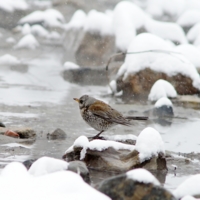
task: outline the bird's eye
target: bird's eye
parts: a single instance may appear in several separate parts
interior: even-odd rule
[[[78,101],[80,102],[81,105],[83,102],[83,100]]]

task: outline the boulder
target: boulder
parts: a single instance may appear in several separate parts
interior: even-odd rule
[[[146,99],[148,96],[151,89],[151,88],[156,81],[160,79],[163,79],[169,82],[173,85],[176,90],[178,94],[182,95],[193,94],[200,94],[199,90],[193,86],[193,80],[190,78],[181,74],[177,74],[173,76],[170,76],[164,73],[160,72],[153,71],[152,69],[148,68],[146,68],[134,74],[129,74],[129,76],[125,79],[123,79],[123,76],[118,77],[117,80],[117,91],[123,91],[123,95],[127,97],[132,97],[133,95],[137,97],[142,97]]]
[[[167,200],[174,200],[176,199],[171,193],[161,186],[157,179],[150,173],[147,171],[143,169],[135,169],[137,170],[132,170],[124,174],[119,175],[111,178],[109,178],[103,181],[98,188],[99,191],[105,194],[111,198],[111,199],[118,200],[122,200],[120,199],[127,200],[154,200],[158,199]]]

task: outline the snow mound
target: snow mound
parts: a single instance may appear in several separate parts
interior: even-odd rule
[[[31,26],[31,33],[36,36],[42,37],[46,37],[49,33],[43,26],[39,25],[36,24],[36,25]]]
[[[187,59],[179,54],[173,53],[168,52],[173,50],[171,45],[159,37],[149,33],[143,33],[138,35],[137,35],[128,48],[128,52],[137,52],[151,50],[159,50],[164,52],[153,52],[143,53],[131,55],[127,54],[124,63],[120,68],[117,75],[119,78],[121,75],[124,81],[129,75],[134,74],[146,68],[150,68],[151,70],[164,73],[170,76],[174,76],[179,73],[192,79],[194,88],[200,89],[200,78],[198,73],[194,65]]]
[[[82,10],[77,10],[73,15],[69,23],[65,25],[66,30],[71,29],[76,29],[83,28],[85,23],[86,17],[87,17],[85,12]]]
[[[146,15],[145,14],[143,10],[133,3],[128,1],[122,1],[117,4],[113,12],[113,26],[115,38],[116,48],[117,46],[120,50],[125,51],[127,50],[130,43],[132,41],[136,34],[136,29],[138,29],[142,27],[144,23]]]
[[[112,80],[109,84],[110,88],[108,89],[111,89],[107,92],[112,93],[114,92],[115,94],[117,91],[117,85],[116,80]],[[110,92],[110,90],[111,90],[111,91]]]
[[[185,12],[178,18],[177,23],[182,26],[185,27],[190,27],[194,25],[199,22],[200,22],[200,11],[196,10],[189,10]]]
[[[45,26],[52,27],[61,27],[65,20],[64,19],[63,15],[58,11],[54,9],[48,9],[44,11],[35,11],[26,16],[21,19],[20,19],[19,23],[22,24],[27,23],[32,24],[39,23],[43,22]]]
[[[0,0],[0,9],[1,9],[8,12],[12,12],[16,10],[26,10],[28,9],[28,5],[25,0],[9,0],[3,1],[5,0]]]
[[[154,20],[150,18],[146,18],[145,25],[146,30],[151,33],[156,35],[164,39],[165,39],[180,43],[187,43],[187,40],[185,34],[183,30],[178,24],[170,22],[163,22]]]
[[[112,148],[114,148],[116,150],[124,149],[125,150],[133,151],[135,148],[135,146],[121,143],[120,142],[112,141],[100,140],[96,139],[89,142],[88,138],[85,136],[80,136],[80,137],[76,139],[73,145],[67,149],[65,153],[69,153],[72,152],[74,147],[82,147],[81,154],[80,158],[81,160],[85,158],[86,151],[87,149],[99,151],[103,151],[111,147]]]
[[[62,160],[57,159],[48,157],[43,157],[41,158],[40,158],[36,161],[33,163],[28,172],[32,175],[35,176],[39,176],[51,173],[58,171],[65,170],[67,169],[69,164],[66,162]]]
[[[177,199],[178,197],[178,199],[187,195],[191,195],[191,196],[195,195],[199,195],[200,193],[200,186],[199,188],[200,182],[200,174],[196,174],[198,175],[194,175],[190,177],[178,186],[176,190],[173,191],[173,195],[174,194]]]
[[[29,35],[26,35],[22,38],[20,40],[15,46],[14,48],[18,49],[23,48],[34,49],[39,46],[39,44],[35,37],[31,34],[27,34]]]
[[[187,35],[187,39],[191,42],[194,42],[196,40],[200,33],[200,22],[196,24],[188,31]]]
[[[159,108],[163,106],[172,107],[173,107],[173,105],[171,101],[172,100],[167,99],[169,98],[164,97],[160,98],[155,104],[154,107]]]
[[[46,37],[47,39],[54,40],[58,40],[62,37],[61,36],[58,32],[54,31],[50,32]]]
[[[141,163],[145,161],[145,160],[149,160],[153,156],[158,156],[159,153],[161,153],[165,154],[164,143],[161,137],[159,132],[156,130],[150,127],[147,127],[140,133],[136,141],[135,149],[139,152],[139,158]]]
[[[179,45],[174,48],[174,51],[176,51],[180,53],[186,57],[196,68],[199,68],[200,66],[200,50],[194,46],[190,44],[181,44],[183,45]]]
[[[64,68],[65,70],[78,69],[80,68],[80,66],[72,62],[67,61],[67,62],[64,63]]]
[[[20,163],[11,163],[6,166],[2,171],[0,176],[1,198],[5,200],[9,200],[14,198],[16,200],[27,200],[27,196],[29,200],[41,199],[56,200],[54,199],[61,200],[71,199],[76,200],[94,200],[92,199],[101,200],[110,200],[110,198],[96,190],[83,181],[83,179],[77,174],[73,172],[69,171],[62,171],[56,172],[42,176],[35,177],[30,175],[27,171],[25,167]],[[24,191],[21,192],[22,187]]]
[[[168,81],[160,79],[161,80],[157,80],[152,87],[150,91],[150,93],[148,97],[149,100],[152,101],[156,101],[162,97],[168,97],[175,98],[177,95],[177,93],[175,89]]]
[[[197,199],[189,195],[187,195],[182,198],[180,199],[183,200],[197,200]]]
[[[26,35],[31,33],[31,29],[29,23],[28,25],[27,23],[23,25],[22,30],[21,30],[23,35]]]
[[[0,57],[0,65],[16,65],[20,63],[19,59],[15,57],[10,55],[11,54],[6,54]]]
[[[12,44],[16,43],[16,40],[12,37],[10,37],[6,39],[6,42]]]
[[[134,169],[127,172],[126,173],[128,179],[132,179],[141,183],[145,183],[146,184],[151,183],[155,185],[160,185],[159,181],[148,171],[146,169],[142,169],[143,168],[139,169]]]
[[[113,34],[112,25],[112,17],[111,19],[110,15],[107,15],[101,12],[99,12],[95,10],[91,10],[88,14],[88,15],[85,21],[84,30],[88,32],[95,33],[100,33],[102,35],[111,35]]]

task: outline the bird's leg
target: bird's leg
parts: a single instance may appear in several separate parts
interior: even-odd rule
[[[104,130],[101,131],[96,135],[93,137],[91,138],[95,139],[98,139],[100,135],[100,134],[104,132]]]

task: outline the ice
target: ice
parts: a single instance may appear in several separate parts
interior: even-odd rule
[[[23,48],[34,49],[38,47],[39,45],[39,43],[35,37],[31,34],[28,34],[26,35],[22,38],[21,38],[17,44],[16,44],[14,48],[17,49]]]
[[[153,156],[158,156],[159,153],[161,153],[165,154],[164,143],[159,132],[153,128],[149,127],[147,127],[140,133],[136,141],[135,149],[139,152],[139,157],[141,162],[145,162],[143,161],[148,160]]]
[[[150,93],[148,97],[149,100],[152,101],[156,101],[162,97],[168,97],[175,98],[177,95],[177,93],[175,89],[168,81],[160,79],[161,80],[157,80],[152,87],[150,91]]]
[[[138,169],[134,169],[127,172],[126,173],[128,179],[132,179],[141,183],[143,183],[147,184],[151,183],[155,185],[160,185],[159,181],[148,171],[145,169],[140,168]]]

